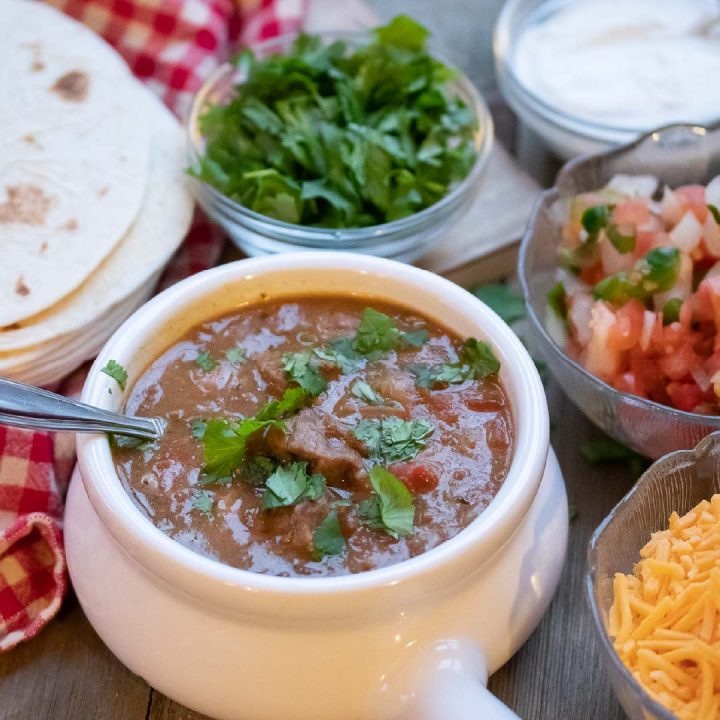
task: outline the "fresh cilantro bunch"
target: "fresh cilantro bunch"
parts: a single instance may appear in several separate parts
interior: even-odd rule
[[[247,208],[284,222],[330,228],[372,226],[412,215],[442,199],[451,187],[467,175],[476,157],[473,139],[477,124],[472,112],[460,98],[450,95],[447,86],[454,72],[426,51],[427,30],[405,15],[374,31],[370,42],[358,48],[340,40],[326,45],[317,36],[301,35],[287,54],[258,59],[249,50],[237,60],[247,78],[228,105],[211,107],[199,121],[206,152],[189,172]]]

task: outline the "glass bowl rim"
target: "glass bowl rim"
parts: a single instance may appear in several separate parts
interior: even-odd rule
[[[431,218],[438,212],[457,202],[475,185],[485,167],[494,144],[494,125],[489,108],[482,95],[469,78],[459,67],[445,59],[441,54],[431,51],[430,55],[443,63],[456,74],[448,81],[450,85],[460,89],[469,99],[467,106],[473,114],[478,127],[474,137],[476,157],[467,175],[438,201],[416,213],[393,221],[362,227],[338,228],[325,228],[280,221],[252,210],[231,199],[211,185],[198,178],[192,178],[209,192],[215,201],[232,212],[281,231],[305,234],[318,240],[341,241],[352,241],[383,237],[413,229]],[[218,66],[208,77],[194,95],[185,124],[187,147],[186,157],[192,167],[200,153],[195,140],[201,137],[198,125],[198,120],[205,105],[207,94],[226,73],[237,71],[232,62],[225,62]],[[372,37],[372,30],[328,30],[317,33],[318,37],[355,41],[360,41]],[[285,46],[303,33],[291,32],[265,40],[250,47],[254,52]]]
[[[667,454],[654,462],[639,478],[603,519],[593,532],[588,542],[586,557],[586,569],[584,583],[586,601],[590,609],[594,626],[600,638],[600,643],[610,661],[625,681],[639,697],[645,710],[650,710],[662,720],[677,720],[676,714],[651,697],[641,684],[636,680],[620,658],[611,641],[595,598],[595,583],[597,576],[595,557],[599,540],[605,531],[615,520],[617,516],[632,499],[634,495],[644,483],[649,474],[662,474],[665,466],[680,458],[684,458],[689,462],[696,462],[698,457],[715,445],[720,445],[720,431],[716,431],[703,438],[693,449],[677,450]]]
[[[646,126],[642,127],[603,123],[563,110],[547,101],[521,81],[515,72],[512,60],[512,49],[510,38],[516,30],[516,26],[511,22],[512,15],[524,0],[507,0],[502,8],[495,25],[492,42],[494,59],[500,75],[506,77],[520,95],[520,100],[525,102],[548,121],[576,135],[594,140],[606,141],[608,134],[615,137],[619,134],[631,135],[646,134],[650,132]],[[573,0],[540,0],[538,7],[551,4],[559,7],[570,4]],[[720,123],[720,114],[704,125],[707,127]],[[695,124],[689,121],[670,123],[676,125]]]
[[[580,156],[565,163],[558,174],[553,187],[541,192],[534,205],[521,240],[518,263],[518,277],[522,288],[527,310],[532,326],[540,335],[545,345],[550,347],[554,357],[568,366],[601,392],[624,403],[628,402],[651,411],[664,413],[681,421],[691,421],[696,424],[715,425],[720,429],[720,414],[708,415],[680,410],[667,405],[615,389],[568,356],[550,335],[536,313],[530,300],[530,285],[527,272],[528,256],[535,233],[535,227],[541,211],[555,201],[561,198],[560,185],[562,181],[601,159],[608,159],[630,153],[636,148],[650,140],[659,140],[665,133],[672,133],[682,129],[701,135],[720,130],[720,121],[707,126],[691,124],[671,124],[662,126],[641,135],[630,143],[603,152]]]

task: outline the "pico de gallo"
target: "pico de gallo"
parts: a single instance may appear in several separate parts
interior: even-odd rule
[[[586,369],[616,389],[682,410],[705,414],[720,414],[720,188],[720,175],[706,185],[688,185],[672,189],[647,176],[616,176],[605,188],[561,200],[556,207],[561,226],[558,280],[548,294],[548,326],[569,355]]]

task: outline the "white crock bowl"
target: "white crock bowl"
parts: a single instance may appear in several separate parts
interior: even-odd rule
[[[567,506],[562,478],[548,442],[549,424],[543,388],[532,361],[515,335],[490,309],[461,288],[431,273],[398,263],[367,256],[318,252],[281,255],[240,261],[195,275],[157,296],[126,321],[100,353],[88,376],[82,400],[99,407],[121,411],[125,397],[100,369],[112,358],[127,368],[129,388],[158,354],[197,323],[266,298],[319,293],[350,294],[402,303],[440,321],[460,335],[489,338],[502,364],[500,375],[509,396],[516,428],[515,456],[503,487],[487,508],[467,529],[429,552],[396,565],[347,577],[281,578],[235,569],[197,554],[164,535],[138,510],[119,482],[105,435],[78,438],[79,471],[69,491],[66,514],[66,547],[71,577],[82,607],[99,635],[124,664],[160,691],[194,709],[222,720],[457,720],[515,716],[483,688],[488,674],[505,662],[532,631],[556,590],[567,540]]]

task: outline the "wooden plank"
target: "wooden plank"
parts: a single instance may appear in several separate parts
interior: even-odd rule
[[[193,711],[173,701],[159,693],[153,691],[152,697],[147,720],[212,720],[206,716]]]
[[[150,689],[144,681],[127,670],[104,646],[87,621],[75,597],[71,595],[67,599],[59,615],[35,638],[0,656],[0,720],[117,720],[145,720],[150,698]]]
[[[553,720],[577,718],[595,718],[599,720],[621,720],[625,717],[600,664],[600,653],[585,596],[584,585],[587,543],[593,531],[609,511],[629,489],[636,478],[626,465],[615,463],[590,467],[580,454],[580,445],[601,434],[577,410],[556,385],[551,385],[549,395],[553,445],[558,455],[564,475],[569,499],[578,512],[571,523],[566,564],[557,593],[543,621],[517,655],[490,679],[490,689],[524,719]]]

